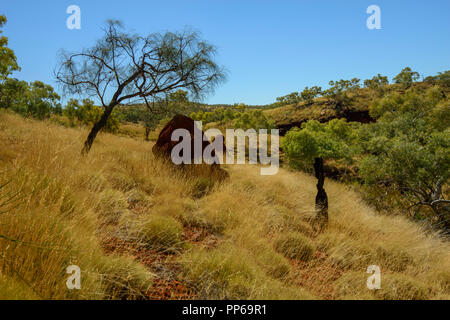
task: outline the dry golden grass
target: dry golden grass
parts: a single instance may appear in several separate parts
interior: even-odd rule
[[[184,173],[154,159],[151,150],[152,144],[140,140],[100,133],[89,156],[81,157],[80,150],[87,133],[86,129],[68,129],[51,123],[26,120],[16,115],[0,111],[0,186],[7,183],[0,192],[0,299],[132,299],[153,297],[162,284],[174,278],[188,288],[190,298],[281,299],[450,299],[450,245],[436,234],[427,234],[417,225],[400,216],[379,215],[363,203],[358,195],[342,185],[327,180],[326,185],[330,204],[328,228],[319,234],[315,233],[309,221],[314,214],[315,179],[308,175],[281,169],[276,176],[260,176],[260,167],[247,165],[226,167],[231,177],[221,184],[215,184],[200,168],[195,175]],[[371,291],[366,288],[366,267],[373,264],[380,265],[382,274],[380,291]],[[66,267],[75,264],[82,269],[82,289],[69,291],[66,287]],[[122,243],[121,250],[117,250],[117,243]]]

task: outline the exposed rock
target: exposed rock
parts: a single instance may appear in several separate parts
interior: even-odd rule
[[[319,117],[304,119],[297,121],[293,121],[289,123],[279,123],[276,127],[279,131],[280,135],[283,136],[291,129],[295,127],[301,127],[301,125],[311,119],[315,119],[322,123],[330,122],[333,119],[338,118],[335,116],[326,116],[325,110],[322,110]],[[349,122],[371,123],[376,121],[370,115],[368,110],[356,111],[353,110],[344,112],[343,117]]]

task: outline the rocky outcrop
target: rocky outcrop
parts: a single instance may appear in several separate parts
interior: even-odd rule
[[[343,118],[345,118],[348,122],[352,122],[369,123],[376,121],[370,116],[369,111],[364,110],[362,111],[348,111],[344,112]],[[315,118],[310,119],[304,119],[299,121],[295,121],[288,123],[283,123],[276,125],[276,128],[279,129],[280,135],[284,136],[289,130],[295,127],[301,127],[302,123]],[[322,123],[325,123],[338,117],[334,116],[324,116],[320,115],[322,116],[314,119]]]

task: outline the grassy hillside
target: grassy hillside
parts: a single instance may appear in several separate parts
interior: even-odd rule
[[[87,130],[65,128],[51,123],[24,119],[19,116],[0,110],[0,299],[117,299],[121,298],[166,299],[224,298],[251,299],[450,299],[450,245],[436,234],[427,234],[417,225],[400,216],[381,216],[363,203],[357,194],[332,181],[325,182],[330,204],[328,229],[318,234],[309,221],[314,214],[315,179],[307,174],[281,169],[276,176],[260,176],[258,166],[226,166],[231,178],[219,185],[214,185],[200,167],[195,174],[183,173],[154,159],[151,151],[152,143],[102,133],[87,158],[81,157],[80,152]],[[379,265],[382,273],[381,290],[369,291],[366,286],[366,269],[371,264]],[[66,267],[78,264],[82,272],[81,290],[68,291],[66,287]]]

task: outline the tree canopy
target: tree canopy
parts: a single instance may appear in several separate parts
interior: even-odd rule
[[[8,38],[2,35],[0,38],[0,83],[3,83],[7,78],[13,71],[19,71],[20,68],[17,62],[17,59],[15,55],[13,50],[7,47],[8,43]],[[2,28],[7,21],[6,16],[0,14],[0,27]],[[0,35],[4,32],[0,29]]]
[[[283,139],[282,148],[291,161],[304,161],[311,162],[314,158],[335,159],[351,159],[355,152],[354,147],[354,143],[357,137],[353,129],[351,124],[347,123],[345,119],[334,119],[326,123],[321,123],[315,120],[310,120],[303,124],[301,128],[295,128],[289,131]]]
[[[379,194],[398,194],[410,204],[402,209],[413,209],[413,216],[417,219],[428,219],[446,230],[450,229],[450,204],[447,188],[450,172],[450,101],[439,85],[425,89],[412,87],[403,92],[394,91],[374,100],[370,108],[370,115],[378,121],[374,123],[363,124],[349,123],[342,119],[335,119],[325,123],[311,120],[303,124],[301,128],[294,128],[287,133],[282,142],[283,150],[292,166],[303,168],[312,164],[312,160],[318,158],[340,160],[355,164],[359,179],[368,190],[368,196]]]
[[[141,103],[152,109],[152,100],[182,88],[186,89],[191,95],[197,98],[213,90],[217,84],[225,79],[225,70],[214,62],[216,50],[214,46],[200,39],[198,33],[187,30],[180,32],[155,33],[145,36],[123,32],[120,22],[114,21],[109,21],[105,29],[105,35],[92,47],[85,49],[78,53],[67,53],[63,51],[55,75],[65,92],[96,98],[105,109],[103,116],[94,126],[85,143],[84,152],[88,152],[98,132],[106,123],[115,106],[126,103]]]
[[[394,83],[400,84],[404,86],[405,88],[409,88],[413,82],[417,81],[420,77],[419,73],[414,71],[409,67],[405,67],[400,73],[393,78]]]
[[[416,90],[411,90],[402,95],[397,93],[389,95],[378,101],[371,108],[371,113],[378,121],[360,134],[360,142],[364,149],[365,155],[360,162],[361,175],[367,185],[376,186],[380,183],[388,184],[391,189],[402,193],[411,203],[411,208],[415,208],[415,216],[420,217],[418,209],[421,205],[428,207],[434,212],[434,219],[446,228],[450,228],[450,201],[445,199],[444,186],[448,181],[450,172],[450,100],[443,97],[439,87],[433,87],[423,93]]]

